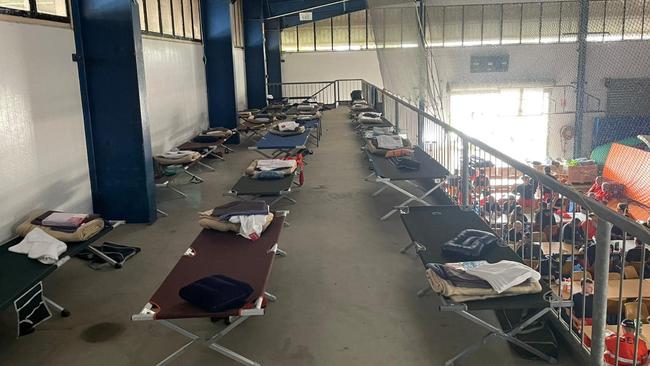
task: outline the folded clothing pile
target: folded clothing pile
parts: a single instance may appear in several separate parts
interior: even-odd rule
[[[297,170],[298,164],[297,160],[288,159],[290,160],[278,159],[261,159],[257,160],[253,160],[249,166],[245,169],[245,174],[255,179],[280,179],[292,174]]]
[[[480,230],[470,229],[466,229],[454,238],[450,240],[442,245],[442,251],[443,255],[453,258],[457,257],[461,257],[464,259],[478,259],[486,250],[495,245],[503,245],[502,241],[496,236],[493,233]]]
[[[179,296],[188,302],[206,311],[213,313],[217,313],[232,309],[237,309],[241,308],[248,303],[248,298],[253,292],[253,288],[248,284],[223,275],[214,275],[200,279],[189,284],[180,289]]]
[[[251,201],[234,201],[207,211],[199,213],[199,223],[203,228],[212,229],[224,232],[230,231],[237,232],[244,237],[251,240],[258,240],[263,233],[273,220],[274,216],[270,211],[267,203],[260,200],[253,200]]]
[[[295,118],[295,121],[299,123],[309,122],[310,121],[319,119],[321,116],[320,112],[315,112],[317,113],[300,115]]]
[[[66,244],[48,234],[40,228],[35,228],[26,235],[22,241],[15,245],[8,248],[10,252],[21,254],[26,254],[30,259],[35,259],[44,264],[54,264],[59,260],[59,256],[67,250]]]
[[[245,119],[247,120],[245,121],[255,124],[265,124],[273,122],[276,120],[274,116],[267,114],[260,113],[256,115],[251,115]]]
[[[404,148],[397,148],[399,149],[395,149],[387,151],[385,155],[386,158],[391,158],[408,157],[412,157],[414,153],[414,149]]]
[[[234,133],[232,130],[226,128],[222,128],[216,127],[218,128],[211,128],[202,132],[202,135],[207,136],[212,136],[220,138],[227,138],[231,137]]]
[[[385,156],[391,150],[401,149],[404,148],[408,149],[412,149],[412,143],[407,139],[402,138],[398,135],[380,135],[366,140],[366,149],[372,154],[380,156]],[[379,145],[381,140],[381,146]]]
[[[380,124],[384,122],[384,121],[381,116],[381,113],[373,112],[363,112],[359,114],[357,118],[357,122],[364,124]]]
[[[351,109],[354,112],[367,111],[372,110],[372,108],[366,101],[362,100],[358,101],[356,101],[352,104]]]
[[[300,112],[310,112],[314,111],[318,109],[318,105],[316,104],[306,103],[302,103],[297,105],[297,110]]]
[[[463,262],[442,264],[432,263],[427,264],[426,276],[433,291],[458,303],[492,298],[537,293],[541,292],[542,288],[539,282],[540,273],[521,263],[510,261],[502,261],[495,263],[489,263],[485,261],[471,261]]]
[[[25,237],[33,230],[37,228],[56,239],[66,242],[80,242],[88,240],[101,231],[105,225],[104,220],[97,215],[63,213],[54,211],[48,211],[42,214],[34,214],[29,216],[24,222],[17,226],[16,233],[20,236]]]
[[[200,158],[201,157],[200,153],[193,151],[187,150],[183,150],[173,149],[153,158],[158,163],[162,165],[183,164],[190,163]]]
[[[269,129],[269,132],[273,134],[283,136],[287,136],[300,135],[306,131],[305,127],[293,121],[288,121],[286,122],[281,122]]]

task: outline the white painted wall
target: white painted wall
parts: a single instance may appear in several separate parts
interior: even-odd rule
[[[153,154],[160,154],[186,141],[208,126],[208,121],[205,70],[202,59],[203,55],[202,44],[186,42],[178,42],[153,38],[143,38],[143,51],[151,140]]]
[[[246,78],[245,53],[243,48],[233,47],[233,59],[234,67],[235,83],[236,101],[238,110],[242,110],[247,109],[247,101]]]
[[[382,78],[376,51],[372,50],[365,51],[347,51],[325,52],[291,53],[282,53],[282,78],[283,82],[313,81],[327,81],[339,79],[364,79],[380,87],[383,86]]]
[[[32,210],[55,209],[88,212],[92,207],[81,102],[76,64],[70,60],[75,48],[72,31],[68,29],[28,24],[19,24],[0,21],[0,43],[3,49],[0,59],[0,164],[2,187],[0,193],[0,241],[13,236],[13,229]]]

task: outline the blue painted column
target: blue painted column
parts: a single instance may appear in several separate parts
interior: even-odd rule
[[[148,118],[145,99],[146,94],[138,6],[131,0],[73,0],[71,4],[85,131],[94,211],[107,219],[122,219],[136,223],[152,222],[156,219],[155,190]],[[64,179],[65,172],[61,172]]]
[[[265,33],[266,39],[266,57],[267,67],[268,83],[282,83],[281,64],[281,54],[280,50],[281,42],[281,36],[280,21],[277,19],[266,21]],[[283,97],[281,95],[274,97]]]
[[[265,41],[264,36],[264,28],[262,0],[245,0],[243,5],[245,44],[246,80],[248,108],[262,108],[267,106],[265,51],[264,46]]]
[[[209,122],[210,127],[236,128],[237,124],[237,115],[235,85],[230,8],[231,4],[230,0],[210,0],[201,2],[201,7],[205,64]],[[239,137],[236,135],[228,141],[232,143],[239,143]]]

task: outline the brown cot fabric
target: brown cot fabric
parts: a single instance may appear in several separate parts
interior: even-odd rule
[[[190,141],[186,142],[179,146],[178,147],[179,150],[186,150],[197,151],[212,148],[216,146],[218,146],[224,143],[226,139],[220,138],[219,140],[214,142],[204,143]]]
[[[151,298],[150,303],[154,306],[152,310],[156,312],[155,319],[170,319],[212,317],[220,318],[239,314],[239,308],[219,313],[210,313],[192,305],[181,298],[178,293],[180,289],[188,284],[205,277],[218,274],[224,275],[247,283],[254,289],[247,302],[253,303],[264,294],[275,254],[269,251],[278,241],[284,222],[284,216],[277,216],[258,241],[251,241],[235,234],[203,229],[190,247],[195,252],[195,256],[182,256],[176,265]]]

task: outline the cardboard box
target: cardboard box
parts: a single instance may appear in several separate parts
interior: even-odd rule
[[[595,165],[590,165],[567,167],[567,175],[569,183],[588,183],[593,182],[598,175],[598,166],[594,164]]]

